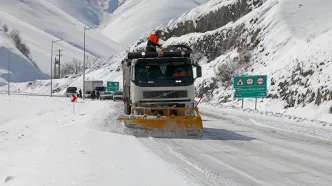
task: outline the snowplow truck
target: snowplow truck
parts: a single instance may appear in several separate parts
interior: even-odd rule
[[[166,52],[161,51],[157,52],[129,52],[126,60],[122,61],[123,81],[123,89],[124,115],[117,120],[123,120],[126,127],[131,128],[140,129],[148,132],[148,136],[159,137],[171,137],[200,138],[203,134],[203,127],[202,120],[195,102],[194,82],[197,78],[202,77],[201,66],[193,64],[190,55],[191,51],[176,51]],[[196,69],[196,74],[194,78],[194,69]]]

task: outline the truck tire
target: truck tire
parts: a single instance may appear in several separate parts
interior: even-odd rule
[[[131,106],[127,104],[124,104],[124,114],[129,115],[131,114]]]

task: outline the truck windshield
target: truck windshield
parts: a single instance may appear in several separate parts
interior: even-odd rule
[[[135,68],[135,80],[139,83],[151,83],[165,84],[163,83],[170,84],[177,84],[181,85],[181,83],[189,83],[193,82],[193,76],[192,65],[190,64],[185,64],[180,62],[178,63],[174,63],[170,64],[164,63],[151,63],[144,65],[136,65]]]

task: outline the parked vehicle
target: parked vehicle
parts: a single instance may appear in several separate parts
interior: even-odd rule
[[[97,91],[101,93],[101,92],[105,92],[106,91],[106,87],[102,86],[103,87],[97,87],[95,88],[96,90]]]
[[[76,94],[74,95],[78,96],[77,87],[68,87],[66,90],[66,94],[65,92],[66,97],[70,97],[72,94]]]
[[[115,93],[114,91],[113,97],[113,101],[119,100],[123,100],[123,92],[121,91],[116,91]]]
[[[106,92],[106,87],[102,86],[101,87],[97,87],[95,88],[96,94],[96,98],[99,99],[101,94],[101,93]]]
[[[85,81],[85,88],[84,92],[85,90],[84,95],[86,97],[90,97],[93,90],[97,88],[98,87],[104,87],[103,85],[103,81]]]
[[[113,96],[114,92],[102,92],[100,95],[100,100],[113,100]]]

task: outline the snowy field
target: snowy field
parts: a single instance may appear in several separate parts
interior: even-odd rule
[[[12,96],[0,95],[1,110],[0,115],[0,185],[20,185],[100,185],[129,185],[189,185],[181,175],[170,165],[164,160],[149,151],[135,137],[108,132],[115,129],[107,119],[111,111],[116,109],[117,103],[110,102],[88,101],[79,100],[76,104],[76,111],[74,115],[69,98],[30,97],[24,96]]]

